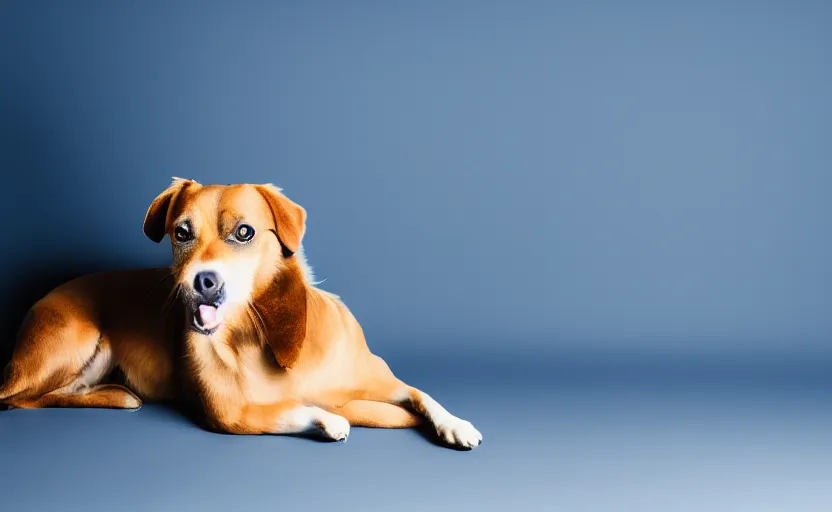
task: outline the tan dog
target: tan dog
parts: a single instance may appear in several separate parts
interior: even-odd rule
[[[383,360],[369,351],[361,327],[339,298],[313,286],[301,247],[307,212],[271,185],[204,186],[190,180],[174,179],[173,184],[152,202],[145,217],[144,232],[157,244],[169,233],[175,262],[171,268],[114,271],[90,275],[64,284],[33,305],[24,323],[0,393],[0,401],[17,408],[62,407],[139,408],[142,400],[190,399],[200,404],[210,427],[237,434],[283,434],[315,432],[331,440],[346,440],[351,425],[395,428],[416,426],[425,418],[446,444],[466,449],[478,446],[483,436],[468,422],[454,416],[424,392],[398,381]],[[100,382],[117,367],[123,372],[128,387]]]

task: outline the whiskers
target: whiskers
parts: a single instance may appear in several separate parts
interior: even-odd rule
[[[166,319],[176,301],[180,297],[182,290],[182,285],[179,283],[175,283],[171,289],[162,305],[161,311]],[[148,291],[143,300],[146,301],[154,294],[165,281],[173,277],[175,272],[171,269],[163,275]]]
[[[161,279],[158,280],[156,284],[151,287],[146,295],[143,300],[145,301],[149,299],[150,297],[166,279],[172,277],[174,273],[172,269],[163,275]]]
[[[181,283],[175,284],[170,293],[163,306],[162,310],[165,318],[167,318],[169,314],[177,300],[180,296],[183,288]]]

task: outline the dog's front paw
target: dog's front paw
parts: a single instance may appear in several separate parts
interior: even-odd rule
[[[335,441],[344,442],[347,440],[350,432],[350,425],[348,420],[341,416],[334,414],[329,414],[326,418],[320,425],[320,429],[323,435],[328,438]]]
[[[472,449],[480,445],[482,441],[482,434],[468,421],[453,416],[436,425],[437,435],[448,445],[465,449]]]

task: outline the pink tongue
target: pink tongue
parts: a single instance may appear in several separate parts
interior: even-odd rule
[[[209,305],[200,305],[199,308],[200,317],[202,325],[206,330],[211,330],[220,325],[221,321],[218,314],[217,308]]]

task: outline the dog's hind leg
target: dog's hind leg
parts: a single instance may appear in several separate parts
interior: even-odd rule
[[[50,407],[103,408],[138,409],[142,404],[141,400],[126,388],[113,384],[95,385],[76,392],[66,392],[56,391],[31,400],[13,400],[9,403],[18,408],[46,408]]]
[[[49,394],[72,395],[87,393],[112,369],[112,356],[109,344],[103,337],[96,323],[85,316],[81,308],[64,300],[50,300],[36,304],[24,321],[12,358],[5,371],[5,380],[0,389],[0,402],[15,407],[25,404],[32,406],[41,403],[38,399]]]

